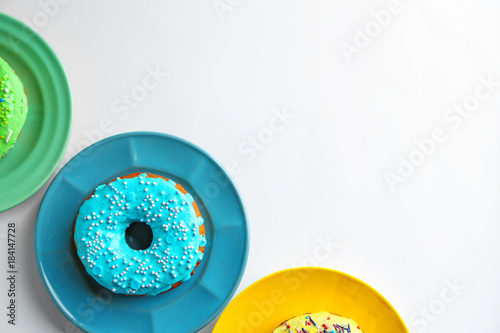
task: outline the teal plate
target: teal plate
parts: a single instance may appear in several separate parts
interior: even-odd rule
[[[198,147],[184,140],[161,133],[145,132],[133,132],[110,137],[88,147],[68,162],[54,179],[43,198],[38,215],[35,230],[35,252],[40,275],[54,301],[63,314],[77,326],[88,332],[173,332],[180,333],[195,332],[203,327],[218,315],[229,301],[239,285],[246,265],[249,241],[246,213],[238,191],[226,171],[210,156]],[[204,257],[192,278],[175,289],[153,297],[130,296],[114,294],[98,285],[86,272],[77,255],[73,240],[74,222],[80,206],[96,187],[111,180],[135,172],[148,172],[167,177],[181,184],[195,199],[205,220],[207,244]]]
[[[43,186],[54,172],[64,155],[69,140],[72,118],[72,105],[70,87],[64,70],[56,55],[42,38],[26,25],[7,15],[0,13],[0,56],[12,67],[23,83],[28,97],[28,115],[21,134],[15,146],[4,158],[0,159],[0,213],[19,204],[30,197]]]

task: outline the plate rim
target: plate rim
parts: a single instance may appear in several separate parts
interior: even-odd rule
[[[72,130],[73,120],[73,100],[70,83],[65,69],[60,59],[48,43],[35,31],[30,27],[21,21],[7,14],[0,12],[0,21],[4,27],[9,26],[15,28],[17,32],[25,30],[30,37],[22,36],[16,33],[15,37],[23,41],[27,45],[31,45],[26,40],[36,41],[39,46],[46,51],[43,58],[50,59],[51,63],[50,69],[58,71],[56,78],[61,84],[55,91],[61,91],[66,98],[65,105],[66,103],[68,108],[67,115],[67,122],[57,127],[65,126],[65,132],[64,139],[62,142],[59,151],[51,164],[51,167],[47,169],[43,176],[39,178],[38,182],[34,182],[29,191],[25,191],[24,195],[20,195],[16,200],[12,200],[5,204],[0,203],[0,213],[4,212],[19,205],[34,195],[38,190],[44,186],[57,169],[65,154],[69,143]]]
[[[47,209],[48,203],[46,194],[50,192],[52,187],[56,185],[55,181],[59,177],[72,161],[85,154],[87,150],[94,149],[107,143],[126,137],[149,136],[155,136],[179,142],[197,151],[207,158],[219,168],[229,182],[229,184],[237,195],[237,200],[242,213],[241,215],[243,223],[244,238],[243,255],[239,267],[239,272],[230,291],[211,315],[195,327],[192,332],[196,332],[206,326],[219,315],[230,302],[239,286],[245,272],[249,254],[250,240],[248,217],[244,203],[240,192],[231,176],[225,168],[211,155],[203,149],[195,144],[185,139],[167,133],[151,131],[133,131],[110,136],[94,143],[76,154],[65,164],[54,178],[46,191],[42,200],[37,214],[34,235],[34,242],[35,258],[39,275],[47,291],[61,313],[76,326],[86,332],[90,332],[84,325],[77,321],[63,305],[56,296],[54,291],[50,288],[41,262],[40,241],[37,241],[40,226],[39,219],[42,213]]]
[[[366,287],[376,294],[379,298],[383,300],[386,305],[395,313],[405,329],[407,333],[409,333],[408,327],[399,313],[389,300],[376,289],[369,284],[358,278],[345,272],[326,267],[305,266],[303,267],[296,267],[284,269],[274,272],[263,277],[257,280],[249,285],[245,288],[230,302],[226,308],[221,314],[212,332],[213,333],[222,333],[218,327],[222,319],[227,308],[229,308],[234,301],[244,293],[253,288],[257,285],[263,282],[273,278],[280,275],[295,271],[302,270],[321,271],[326,272],[330,274],[335,274],[352,280]]]

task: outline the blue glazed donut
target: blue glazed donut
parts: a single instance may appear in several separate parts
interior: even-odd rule
[[[144,173],[134,173],[114,180],[106,184],[100,185],[88,199],[81,205],[75,224],[74,239],[78,255],[86,270],[99,284],[115,293],[130,295],[156,295],[174,288],[190,279],[203,257],[206,243],[204,221],[193,198],[183,187],[171,180],[160,176]],[[127,240],[127,234],[133,224],[153,236],[151,244],[146,249],[133,249]]]

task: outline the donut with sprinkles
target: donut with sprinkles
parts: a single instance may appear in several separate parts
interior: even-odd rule
[[[22,83],[20,79],[6,61],[0,58],[0,158],[3,158],[15,145],[27,118],[28,108],[27,97]]]
[[[273,333],[363,333],[359,325],[355,321],[326,311],[316,313],[304,314],[292,318],[284,322],[273,331]]]
[[[206,244],[204,220],[193,197],[179,184],[168,178],[148,173],[133,173],[116,179],[97,187],[90,197],[81,206],[75,223],[74,238],[78,256],[87,271],[99,284],[117,294],[148,296],[157,295],[177,287],[190,279],[203,257]],[[140,248],[130,242],[130,229],[135,226],[136,238],[147,238],[152,235],[151,243],[141,245],[146,248]]]

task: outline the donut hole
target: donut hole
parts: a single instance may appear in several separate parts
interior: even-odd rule
[[[141,222],[133,222],[128,227],[125,232],[125,238],[126,242],[129,246],[131,248],[135,250],[144,250],[150,247],[153,239],[153,233],[151,227],[145,223]]]

